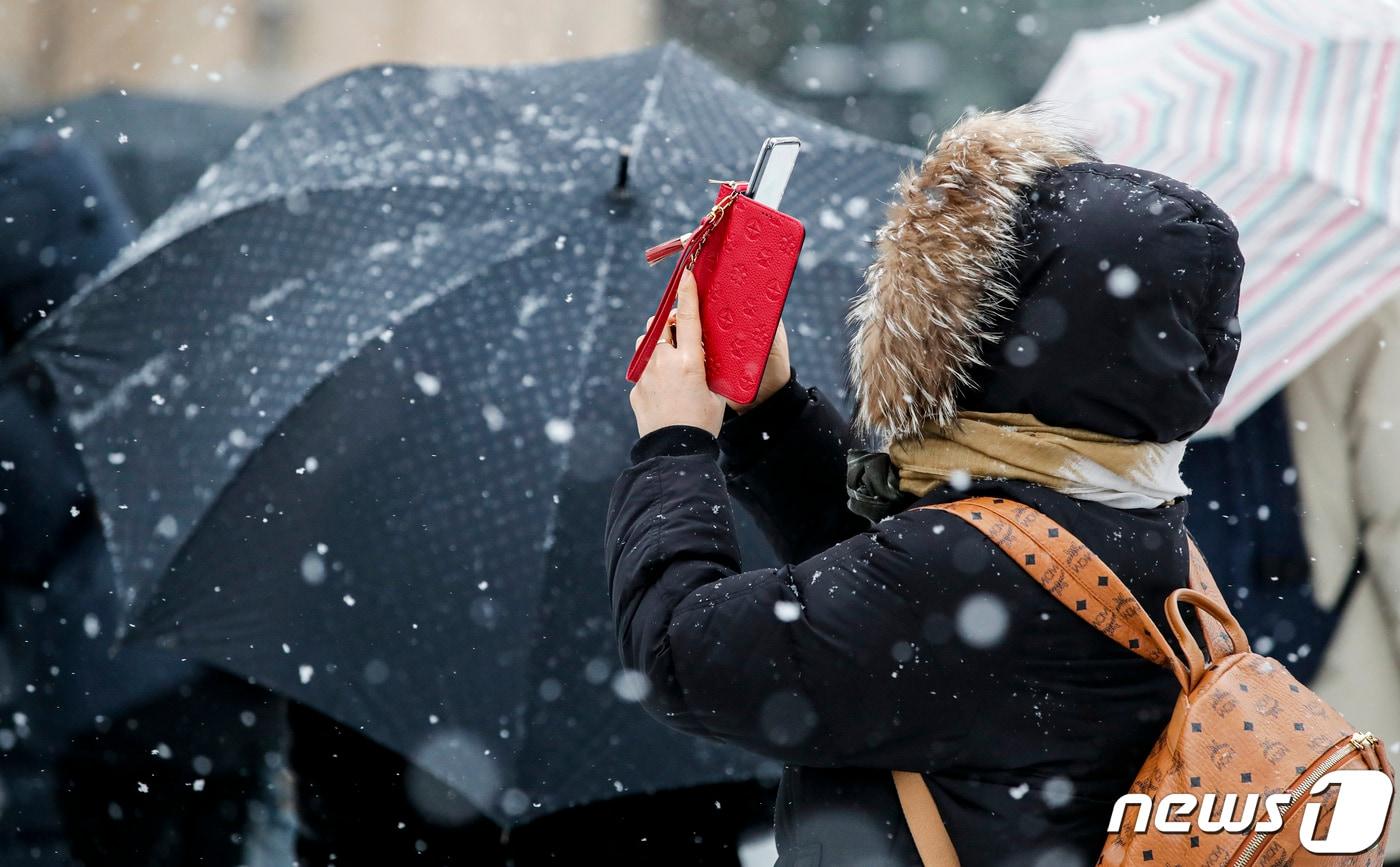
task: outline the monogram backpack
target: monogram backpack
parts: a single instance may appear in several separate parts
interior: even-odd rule
[[[1252,653],[1245,636],[1223,600],[1198,549],[1191,543],[1189,587],[1173,591],[1166,604],[1167,620],[1185,658],[1184,663],[1127,588],[1099,558],[1069,532],[1030,507],[1006,499],[976,498],[928,507],[951,513],[982,532],[1065,606],[1116,643],[1172,672],[1183,689],[1168,725],[1147,756],[1132,787],[1115,811],[1098,865],[1209,865],[1213,867],[1307,867],[1326,864],[1380,867],[1383,860],[1394,775],[1382,744],[1373,735],[1356,731],[1341,715],[1292,677],[1280,662]],[[954,867],[959,861],[925,781],[918,771],[894,771],[894,781],[924,867]],[[1381,775],[1365,775],[1371,797],[1343,797],[1332,771],[1379,771]],[[1341,852],[1333,824],[1379,832],[1379,839],[1362,841],[1359,852]],[[1182,607],[1194,608],[1208,647],[1203,652],[1183,619]],[[1347,802],[1348,821],[1334,820],[1341,801]]]

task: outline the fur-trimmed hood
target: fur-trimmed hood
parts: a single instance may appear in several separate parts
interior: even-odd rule
[[[862,293],[852,307],[851,375],[856,397],[858,426],[884,441],[912,437],[953,424],[960,410],[1029,413],[1048,423],[1159,443],[1182,438],[1202,426],[1222,394],[1239,344],[1234,315],[1242,262],[1230,220],[1202,193],[1153,173],[1099,164],[1091,149],[1044,109],[1028,108],[969,116],[947,131],[919,168],[901,177]]]
[[[858,421],[864,428],[896,438],[917,435],[927,423],[946,426],[956,418],[958,395],[972,385],[971,369],[982,362],[982,342],[995,339],[998,319],[1016,300],[1010,272],[1017,246],[1016,223],[1025,192],[1040,173],[1055,167],[1094,159],[1091,149],[1051,123],[1045,112],[1024,108],[1003,113],[993,112],[968,117],[949,129],[917,170],[906,171],[895,188],[898,195],[877,238],[877,257],[866,273],[866,289],[850,313],[858,329],[851,347],[851,367],[858,403]]]

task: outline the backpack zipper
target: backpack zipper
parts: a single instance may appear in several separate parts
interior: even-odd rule
[[[1319,779],[1353,753],[1357,753],[1378,743],[1378,739],[1371,733],[1354,732],[1346,742],[1342,744],[1310,772],[1296,781],[1293,787],[1288,790],[1289,800],[1283,812],[1284,823],[1289,818],[1289,814],[1301,795],[1308,793]],[[1244,846],[1240,849],[1232,863],[1233,867],[1247,867],[1264,843],[1274,832],[1257,832],[1251,836]]]

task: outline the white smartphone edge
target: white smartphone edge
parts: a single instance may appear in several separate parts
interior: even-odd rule
[[[769,137],[764,142],[750,178],[747,194],[756,201],[777,211],[793,171],[801,145],[801,140],[793,136]]]

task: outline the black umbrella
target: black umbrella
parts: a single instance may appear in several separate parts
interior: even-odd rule
[[[207,167],[224,156],[237,138],[260,113],[254,108],[144,93],[104,90],[60,102],[21,110],[0,119],[0,137],[12,129],[43,129],[83,137],[100,152],[125,199],[141,225],[147,225],[180,196],[190,191]]]
[[[493,71],[391,67],[358,70],[316,88],[254,124],[228,157],[129,250],[114,273],[53,319],[30,345],[65,401],[100,501],[110,546],[132,608],[134,632],[265,683],[360,729],[448,781],[503,824],[622,792],[751,777],[759,765],[744,753],[668,733],[634,704],[644,681],[618,668],[602,571],[601,532],[608,491],[635,435],[626,399],[625,362],[667,275],[643,265],[642,248],[694,225],[715,192],[707,178],[744,176],[764,135],[799,134],[807,144],[784,205],[810,229],[786,318],[803,379],[842,394],[845,307],[859,283],[882,194],[915,153],[823,125],[765,102],[678,45],[599,60]],[[750,524],[744,534],[755,564],[768,555]],[[622,151],[632,154],[624,189],[614,189]]]

